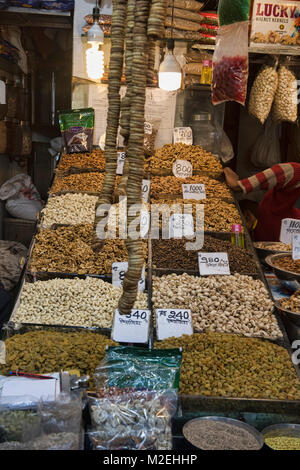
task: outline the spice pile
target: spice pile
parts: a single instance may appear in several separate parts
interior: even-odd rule
[[[98,197],[85,194],[65,194],[63,195],[54,197],[49,199],[46,206],[42,211],[43,217],[42,226],[46,228],[56,224],[74,225],[81,224],[93,223],[95,216],[95,208]]]
[[[200,146],[195,145],[195,146],[182,143],[177,143],[175,144],[168,144],[157,150],[154,155],[150,158],[150,170],[154,172],[162,170],[170,170],[170,175],[172,172],[172,167],[174,162],[178,159],[189,161],[192,165],[194,170],[199,170],[213,174],[217,173],[222,174],[222,166],[219,160],[211,153],[206,151]]]
[[[240,334],[250,337],[258,337],[274,339],[282,338],[282,334],[277,322],[276,318],[273,314],[273,304],[262,281],[238,274],[223,276],[195,277],[185,273],[181,275],[173,274],[160,277],[153,276],[152,300],[154,309],[163,308],[182,308],[191,309],[194,331],[210,331]]]
[[[110,328],[112,323],[113,316],[123,289],[115,287],[111,284],[100,279],[92,278],[88,278],[84,279],[56,279],[45,281],[38,281],[34,283],[26,283],[22,292],[20,305],[15,314],[11,317],[11,321],[23,323],[28,323],[61,325]],[[147,295],[144,293],[138,293],[134,308],[140,309],[147,308]]]
[[[300,384],[287,350],[271,342],[219,333],[204,333],[202,334],[185,335],[179,338],[170,338],[156,343],[155,347],[161,349],[179,347],[183,347],[183,356],[180,380],[180,394],[232,397],[300,400]]]
[[[50,191],[50,194],[54,194],[64,192],[68,192],[73,191],[78,192],[101,193],[103,182],[105,177],[104,173],[95,172],[86,173],[74,174],[65,177],[59,178],[57,175],[56,177]]]
[[[300,450],[300,437],[283,436],[269,437],[266,436],[264,440],[266,444],[270,447],[275,450]]]
[[[204,238],[204,244],[202,248],[195,251],[186,249],[184,240],[178,240],[174,239],[168,240],[152,240],[152,260],[153,268],[163,268],[169,270],[192,271],[198,271],[198,252],[227,252],[229,261],[230,272],[244,274],[258,274],[256,264],[251,253],[246,250],[233,245],[230,241],[221,240],[205,235]]]
[[[105,169],[105,163],[104,152],[99,149],[93,149],[92,153],[81,153],[63,154],[60,159],[58,167],[58,171],[63,171],[75,169],[96,169],[104,171]]]

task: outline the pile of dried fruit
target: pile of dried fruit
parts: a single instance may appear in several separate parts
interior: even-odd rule
[[[192,165],[194,170],[198,170],[211,173],[222,173],[222,166],[220,162],[212,153],[208,152],[198,145],[189,145],[182,143],[178,143],[174,144],[168,144],[157,150],[154,155],[150,158],[150,170],[170,170],[170,175],[171,173],[173,164],[177,159],[189,161]]]
[[[45,281],[38,281],[34,283],[26,283],[22,292],[20,306],[11,318],[13,322],[44,324],[77,326],[110,328],[112,323],[113,316],[122,292],[122,288],[116,288],[111,284],[100,279],[90,277],[85,279],[56,279]],[[134,308],[147,308],[147,294],[143,293],[138,293],[137,299]]]
[[[54,371],[78,369],[82,375],[88,375],[93,378],[95,369],[103,358],[105,354],[106,346],[115,344],[111,339],[101,334],[85,331],[74,332],[72,331],[65,333],[52,330],[42,330],[38,331],[33,331],[22,334],[17,334],[9,338],[5,341],[6,351],[6,364],[0,367],[0,374],[7,376],[10,370],[20,370],[30,373],[42,373],[46,374]]]
[[[80,169],[96,169],[104,171],[105,169],[105,163],[104,152],[100,149],[93,149],[92,153],[81,153],[63,154],[59,162],[58,169],[60,171],[72,170],[73,168]]]
[[[197,175],[185,179],[183,178],[178,178],[174,176],[153,176],[151,179],[151,189],[150,193],[151,197],[156,198],[160,197],[164,195],[182,195],[182,184],[195,184],[199,183],[205,185],[206,197],[211,198],[224,198],[229,200],[233,200],[231,193],[229,189],[226,184],[218,181],[212,178],[205,176]]]
[[[257,274],[257,267],[252,254],[247,250],[240,248],[225,240],[219,240],[213,237],[204,235],[204,244],[202,248],[195,251],[191,250],[186,250],[186,242],[180,239],[160,240],[152,240],[152,260],[153,268],[163,268],[169,270],[192,271],[198,271],[198,252],[227,252],[229,261],[230,272],[244,274]]]
[[[185,273],[180,275],[174,274],[159,277],[153,276],[152,300],[154,308],[183,308],[190,309],[192,314],[194,331],[210,331],[240,334],[250,337],[259,337],[271,339],[282,338],[282,334],[273,311],[273,304],[262,281],[256,280],[249,276],[237,274],[225,276],[196,277]]]
[[[73,191],[78,192],[101,193],[103,183],[104,179],[104,173],[94,172],[87,173],[73,174],[62,178],[56,177],[50,191],[50,194],[54,194],[64,192],[68,192]]]
[[[293,400],[300,400],[300,384],[288,353],[286,349],[267,341],[219,333],[205,333],[201,334],[185,335],[179,338],[171,338],[155,344],[157,348],[166,348],[183,347],[183,355],[180,382],[180,394],[216,396]]]

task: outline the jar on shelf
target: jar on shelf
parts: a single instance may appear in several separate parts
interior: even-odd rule
[[[212,61],[210,60],[204,60],[202,65],[202,69],[201,74],[200,83],[204,85],[210,85],[212,81]]]
[[[222,131],[219,125],[215,124],[213,118],[212,114],[208,112],[201,112],[192,115],[190,125],[192,129],[193,133],[193,141],[194,145],[199,145],[209,152],[219,155],[220,153],[220,147],[221,141]]]

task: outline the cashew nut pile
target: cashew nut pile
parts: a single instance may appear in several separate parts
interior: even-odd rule
[[[249,104],[249,113],[255,117],[263,124],[267,118],[270,112],[275,95],[278,83],[278,77],[277,72],[275,68],[270,66],[266,66],[259,72],[255,80],[251,90]]]
[[[60,279],[58,278],[51,280],[25,284],[21,297],[20,305],[16,312],[12,317],[11,320],[17,323],[31,323],[75,326],[96,327],[110,328],[115,310],[122,292],[122,288],[116,288],[111,284],[100,279],[89,277],[85,279]],[[138,293],[137,299],[134,308],[147,308],[147,294],[143,293]]]
[[[54,224],[76,225],[79,224],[93,223],[95,216],[95,207],[98,197],[85,194],[65,194],[57,197],[49,198],[46,207],[42,210],[43,216],[42,226],[46,228],[50,227]]]
[[[153,277],[153,288],[152,301],[155,308],[186,308],[191,310],[193,320],[194,332],[207,331],[241,334],[250,337],[260,337],[273,339],[282,337],[276,318],[273,314],[273,304],[262,281],[253,279],[249,276],[237,274],[226,276],[196,277],[185,274],[180,275],[173,274],[160,277]]]
[[[274,121],[282,121],[295,122],[297,119],[297,81],[294,73],[284,66],[280,66],[278,74],[278,85],[277,90],[275,96],[273,107],[273,117]]]

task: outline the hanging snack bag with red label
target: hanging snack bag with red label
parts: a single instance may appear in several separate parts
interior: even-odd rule
[[[236,101],[244,106],[247,92],[248,70],[248,22],[242,22],[226,26],[222,26],[219,30],[216,41],[216,47],[213,58],[212,96],[212,101],[214,105],[227,101]]]

